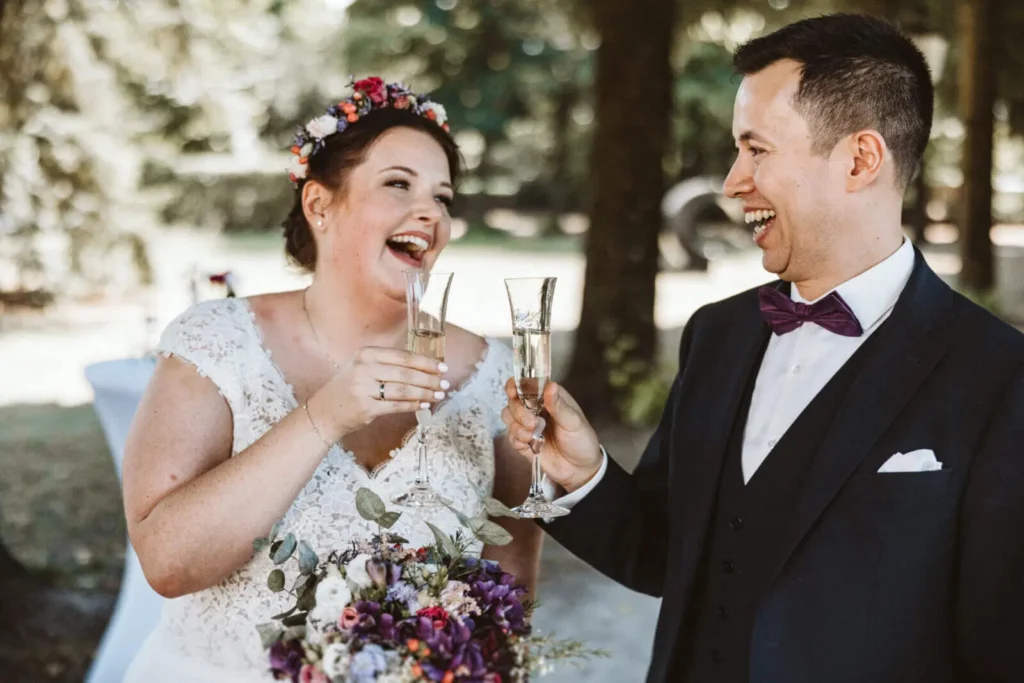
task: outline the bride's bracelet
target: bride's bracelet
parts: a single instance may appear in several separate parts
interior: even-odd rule
[[[309,411],[308,406],[308,402],[303,402],[303,408],[311,426],[313,430],[320,439],[324,446],[329,449],[332,446],[326,441],[317,427]]]

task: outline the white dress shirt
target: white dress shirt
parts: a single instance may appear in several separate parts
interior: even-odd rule
[[[860,337],[846,337],[832,333],[810,322],[782,336],[772,333],[758,372],[745,427],[741,456],[744,481],[748,481],[768,456],[775,445],[812,400],[861,345],[890,315],[912,272],[915,256],[912,244],[906,239],[901,246],[885,260],[835,288],[856,316],[864,331]],[[600,471],[588,483],[576,491],[554,501],[569,509],[594,488],[606,472],[608,456],[602,447],[604,458]],[[810,303],[801,296],[794,285],[790,295],[795,302]],[[549,499],[554,495],[554,487],[545,481]]]

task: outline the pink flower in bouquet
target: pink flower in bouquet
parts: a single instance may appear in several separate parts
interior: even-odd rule
[[[359,621],[359,614],[355,608],[351,607],[345,607],[339,619],[338,626],[343,630],[352,630]]]
[[[307,664],[302,667],[299,676],[300,683],[330,683],[324,672],[323,672],[311,665]]]

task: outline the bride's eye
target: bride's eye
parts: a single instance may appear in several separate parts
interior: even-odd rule
[[[448,196],[440,195],[435,198],[447,208],[451,208],[453,204],[453,198]]]
[[[399,189],[409,189],[410,185],[408,181],[400,179],[395,179],[386,182],[385,185],[391,187],[395,187]]]

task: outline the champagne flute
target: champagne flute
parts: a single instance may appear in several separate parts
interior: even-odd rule
[[[570,510],[546,501],[541,484],[542,471],[539,455],[544,442],[543,432],[547,421],[541,416],[543,409],[543,393],[551,373],[550,338],[551,307],[556,281],[554,277],[512,278],[505,280],[511,310],[513,333],[514,371],[518,395],[523,404],[537,416],[538,422],[530,441],[530,449],[534,453],[531,485],[527,499],[513,510],[522,518],[551,518],[567,515]]]
[[[407,348],[410,352],[434,358],[440,362],[445,360],[445,328],[447,301],[453,274],[408,269],[405,273],[406,279],[407,311],[408,328],[407,335]],[[415,479],[410,489],[392,500],[393,504],[415,508],[429,508],[450,505],[451,501],[439,494],[430,485],[426,446],[426,438],[432,414],[429,408],[416,411],[417,471]]]

